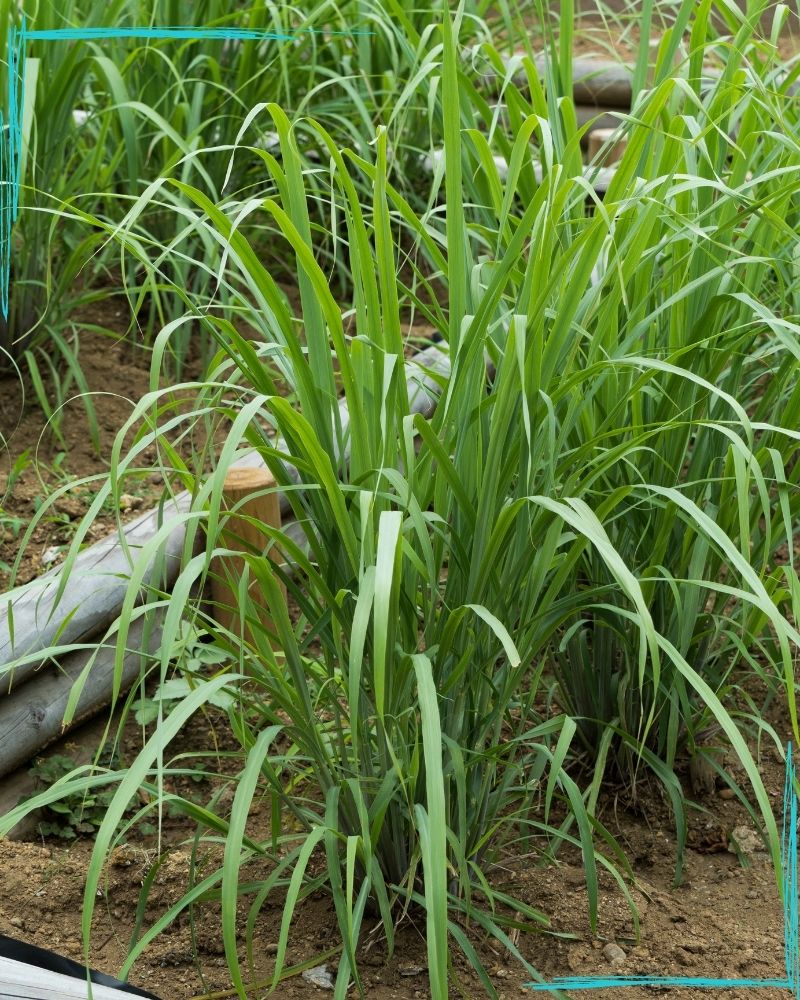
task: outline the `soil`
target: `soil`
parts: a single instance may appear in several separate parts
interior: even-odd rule
[[[575,9],[577,14],[576,33],[573,47],[576,54],[612,58],[618,56],[631,61],[635,60],[639,38],[638,19],[638,5],[630,0],[602,0],[602,5],[607,9],[604,15],[597,14],[598,0],[576,0]],[[777,44],[781,58],[788,59],[800,52],[800,5],[788,3],[789,11]],[[654,4],[652,37],[654,41],[661,37],[662,30],[674,23],[674,15],[678,8],[678,4],[662,5]],[[767,8],[762,20],[762,30],[765,36],[769,37],[776,2]],[[558,3],[547,6],[553,24],[558,16]],[[739,7],[744,9],[747,0],[738,0]],[[532,23],[538,28],[540,22],[536,17]]]
[[[596,935],[589,929],[583,868],[577,855],[564,855],[557,864],[543,867],[537,854],[507,854],[489,874],[492,885],[548,916],[551,932],[522,933],[517,940],[521,953],[545,977],[630,975],[775,979],[784,978],[783,921],[775,875],[767,854],[759,848],[751,818],[740,804],[710,782],[693,794],[687,767],[678,771],[695,806],[689,811],[689,840],[682,883],[674,887],[676,842],[669,809],[655,785],[640,785],[635,804],[610,789],[599,800],[597,816],[623,848],[634,872],[631,893],[641,919],[638,935],[625,899],[608,873],[601,872],[600,917]],[[80,925],[85,878],[94,842],[88,837],[69,844],[29,834],[27,840],[0,840],[0,931],[79,960],[82,954]],[[136,832],[112,851],[96,906],[91,953],[92,966],[115,975],[127,956],[143,881],[158,857],[162,860],[144,911],[145,929],[187,891],[194,849],[203,876],[221,861],[219,845],[193,846],[194,829],[183,817],[164,815],[160,850],[155,837]],[[233,997],[222,941],[219,905],[210,902],[179,918],[149,945],[129,979],[166,1000]],[[359,959],[367,996],[376,1000],[428,998],[424,922],[417,913],[399,927],[394,955],[389,959],[383,939],[368,933]],[[307,898],[295,913],[286,961],[295,971],[272,994],[287,1000],[326,994],[302,978],[302,970],[325,963],[335,977],[337,932],[333,904],[324,893]],[[255,924],[253,972],[247,973],[245,945],[246,902],[240,905],[239,955],[252,998],[267,995],[282,918],[282,896],[274,892]],[[526,972],[507,950],[473,930],[469,934],[501,998],[529,995]],[[232,750],[235,745],[222,717],[206,715],[193,720],[171,749],[176,753],[198,747]],[[781,808],[785,765],[775,747],[763,745],[758,766],[777,814]],[[85,760],[98,745],[97,723],[53,750]],[[454,972],[466,997],[484,997],[485,990],[453,947]],[[247,832],[268,839],[269,807],[261,802],[252,809]],[[646,1000],[655,989],[608,989],[609,1000]],[[141,745],[139,733],[128,725],[122,743],[123,762]],[[268,874],[269,864],[253,864],[239,877],[251,881]],[[747,787],[733,756],[722,761],[729,773]],[[679,1000],[704,994],[686,988],[665,990]],[[195,786],[193,798],[206,802],[213,785]],[[623,950],[621,961],[614,965],[607,950],[612,943]],[[724,996],[750,1000],[746,988],[731,988]],[[743,850],[734,854],[729,835],[736,828]],[[786,991],[764,989],[763,1000],[778,1000]],[[190,779],[171,790],[192,796]],[[789,732],[785,718],[772,721],[779,733]],[[753,844],[740,834],[743,827],[753,832]]]

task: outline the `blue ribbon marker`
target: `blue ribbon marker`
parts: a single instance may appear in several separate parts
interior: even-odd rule
[[[553,992],[568,990],[595,990],[630,987],[691,987],[702,989],[780,988],[790,990],[796,999],[800,1000],[800,955],[798,951],[798,863],[797,842],[798,800],[795,788],[795,773],[791,742],[787,746],[783,809],[783,826],[781,848],[781,864],[784,881],[783,907],[786,979],[732,979],[701,977],[641,976],[594,977],[558,977],[548,982],[524,984],[530,991]]]
[[[104,40],[113,38],[219,40],[265,40],[288,41],[306,34],[322,33],[318,28],[285,33],[232,28],[169,27],[165,28],[71,28],[47,30],[28,30],[24,18],[19,28],[12,26],[9,31],[7,50],[8,68],[7,123],[0,112],[0,308],[4,320],[8,320],[11,255],[11,234],[19,209],[22,131],[21,118],[24,105],[24,86],[26,47],[28,39],[45,41],[82,40]],[[373,34],[368,31],[334,32],[328,34],[353,36]]]

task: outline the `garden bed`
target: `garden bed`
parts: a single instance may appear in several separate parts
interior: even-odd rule
[[[726,845],[731,830],[751,824],[740,804],[715,794],[698,796],[698,808],[689,812],[690,833],[683,884],[674,889],[675,839],[668,808],[653,786],[644,786],[635,809],[610,790],[601,796],[597,816],[619,839],[635,871],[637,887],[633,894],[642,919],[638,943],[627,905],[610,880],[603,878],[598,933],[593,939],[587,922],[584,872],[579,857],[565,855],[559,865],[539,868],[536,857],[507,855],[490,876],[494,889],[513,891],[520,900],[550,916],[555,935],[522,933],[518,943],[523,955],[547,978],[562,975],[609,976],[618,974],[781,978],[784,974],[782,913],[773,871],[765,852],[744,853],[745,868]],[[93,845],[86,837],[68,846],[56,839],[31,836],[26,841],[0,841],[4,891],[0,904],[0,931],[79,959],[83,886]],[[218,905],[198,907],[193,926],[186,915],[151,944],[129,978],[167,1000],[218,999],[234,995],[223,951]],[[141,885],[157,855],[155,836],[133,836],[111,854],[94,920],[92,962],[96,968],[113,973],[123,964],[134,928]],[[387,960],[384,941],[365,932],[361,966],[369,999],[415,1000],[427,997],[424,918],[412,914],[398,932],[395,955]],[[181,818],[164,817],[162,863],[145,910],[144,928],[185,893],[191,860],[193,828]],[[289,939],[288,967],[336,966],[336,957],[323,957],[335,943],[335,917],[329,896],[318,894],[307,899],[296,913]],[[501,998],[530,995],[524,988],[525,973],[510,955],[472,931],[471,936]],[[278,895],[267,903],[255,929],[254,954],[257,982],[269,981],[280,929],[282,900]],[[174,750],[227,745],[225,723],[212,717],[196,719]],[[780,809],[784,776],[783,762],[773,749],[765,748],[760,769],[776,810]],[[327,994],[295,973],[279,984],[274,996],[289,999]],[[252,811],[248,831],[267,837],[269,813],[262,803]],[[608,1000],[648,1000],[653,990],[611,989]],[[456,972],[469,996],[480,990],[478,980],[456,959]],[[122,757],[133,756],[140,745],[135,728],[127,727]],[[625,952],[625,960],[613,965],[603,951],[612,942]],[[781,1000],[781,990],[763,990],[764,1000]],[[694,997],[692,990],[673,990],[676,1000]],[[728,995],[735,1000],[747,1000],[748,992],[734,989]],[[197,800],[206,798],[211,786],[196,786]],[[79,752],[81,733],[72,736],[71,753]],[[777,719],[774,728],[789,731],[784,720]],[[242,925],[246,914],[245,903],[239,903]],[[98,733],[87,731],[90,747]]]
[[[319,988],[302,975],[321,963],[338,972],[337,999],[360,970],[368,997],[518,996],[531,973],[783,977],[783,928],[776,882],[784,774],[780,743],[799,739],[793,675],[797,634],[798,419],[797,104],[792,71],[726,7],[733,44],[683,6],[681,36],[643,18],[615,47],[641,46],[625,99],[635,103],[602,183],[584,171],[585,109],[569,105],[584,75],[566,6],[539,79],[504,73],[511,16],[438,23],[410,8],[352,46],[349,21],[311,25],[270,64],[273,37],[209,44],[204,77],[222,82],[187,102],[196,44],[108,45],[108,64],[122,64],[131,102],[91,68],[77,75],[63,116],[46,119],[66,50],[30,51],[24,141],[65,124],[33,171],[56,204],[82,206],[50,233],[27,188],[15,232],[14,331],[41,276],[37,247],[68,263],[34,347],[43,371],[58,353],[96,394],[96,442],[79,400],[48,430],[9,381],[0,412],[10,434],[2,557],[9,568],[28,523],[45,510],[11,585],[54,571],[7,605],[8,664],[23,705],[1,728],[20,753],[0,752],[7,771],[45,744],[71,712],[46,685],[102,675],[120,699],[137,675],[147,673],[137,726],[129,717],[99,776],[68,769],[38,836],[0,842],[5,880],[0,929],[79,958],[83,918],[92,964],[177,999],[244,994],[236,965],[252,940],[248,995],[263,995],[273,963],[284,975],[276,996],[312,996]],[[115,436],[149,385],[149,351],[173,350],[189,364],[152,399],[153,441],[109,494],[108,474],[136,443]],[[64,292],[92,263],[97,275],[121,275],[142,325],[132,337],[113,299],[81,316],[74,346]],[[168,486],[180,494],[166,525],[102,562],[103,546],[60,564],[77,528],[93,541],[155,505]],[[232,509],[224,478],[246,449],[270,471],[258,487],[285,516]],[[94,757],[106,736],[95,722],[34,763],[39,780]],[[410,315],[432,347],[419,403],[408,364]],[[683,881],[672,887],[684,806],[690,823]],[[243,512],[256,540],[233,553],[229,530]],[[209,878],[202,903],[183,911],[192,883]],[[58,574],[71,594],[57,621]],[[193,350],[215,358],[213,372],[194,365]],[[156,937],[137,961],[137,942],[149,927]],[[470,45],[491,72],[465,65]],[[35,672],[45,694],[25,702]],[[92,499],[102,516],[85,524]]]
[[[719,976],[745,974],[780,977],[783,960],[782,914],[768,856],[758,853],[746,869],[726,846],[729,831],[749,821],[742,807],[716,796],[702,800],[703,812],[692,813],[684,885],[673,889],[675,842],[668,809],[652,788],[644,790],[638,811],[615,801],[613,790],[601,797],[599,816],[620,840],[635,870],[639,888],[634,897],[641,911],[641,939],[637,944],[627,905],[609,881],[605,881],[598,936],[593,940],[586,925],[584,875],[578,856],[556,867],[538,868],[535,857],[507,858],[491,879],[494,889],[513,889],[521,900],[553,917],[553,929],[564,937],[521,935],[522,954],[544,975],[674,974]],[[43,839],[30,829],[27,839],[0,842],[5,901],[0,901],[0,933],[16,935],[79,960],[82,893],[93,842],[84,836],[70,845],[54,837]],[[63,424],[70,447],[60,467],[79,477],[103,474],[116,431],[130,411],[130,403],[148,390],[147,358],[94,333],[86,333],[82,342],[87,358],[85,369],[90,388],[109,394],[96,397],[103,445],[99,456],[88,444],[84,414],[77,402],[75,416]],[[152,944],[130,978],[166,998],[228,997],[231,982],[222,950],[218,914],[212,905],[197,913],[195,933],[185,917]],[[122,965],[135,923],[141,883],[157,854],[156,837],[137,835],[115,851],[107,868],[107,888],[94,922],[92,963],[112,973]],[[381,1000],[429,997],[424,966],[424,924],[410,918],[399,934],[394,957],[389,961],[379,939],[361,956],[368,996]],[[184,819],[166,817],[161,851],[167,855],[147,906],[145,926],[185,892],[193,829]],[[314,965],[330,944],[334,915],[328,896],[308,898],[295,917],[287,960],[289,966]],[[473,937],[500,995],[523,995],[524,974],[513,959]],[[279,896],[266,909],[258,924],[255,966],[259,982],[269,980],[282,912]],[[48,436],[39,441],[42,427],[30,411],[11,442],[23,450],[37,447],[43,480],[62,451]],[[68,525],[48,524],[38,529],[20,572],[34,576],[41,568],[41,552],[68,538]],[[96,748],[103,727],[97,724],[78,730],[44,757],[65,753],[85,761]],[[180,739],[186,748],[225,746],[224,721],[212,727],[200,717]],[[18,517],[32,511],[39,481],[33,466],[24,472],[10,500]],[[783,764],[768,750],[763,770],[766,786],[778,810],[783,780]],[[275,995],[291,999],[325,993],[305,982],[299,970],[280,984]],[[602,950],[610,940],[620,945],[628,958],[619,966],[610,965]],[[122,754],[133,756],[140,745],[136,727],[128,727]],[[161,476],[140,494],[144,508],[158,500]],[[114,530],[114,513],[98,518],[95,537]],[[269,823],[265,809],[257,808],[252,815],[253,832]],[[645,1000],[650,991],[619,990],[619,1000]],[[63,510],[78,519],[86,510],[72,497]],[[468,990],[478,986],[464,962],[458,972]],[[780,991],[764,991],[766,1000],[779,996]]]

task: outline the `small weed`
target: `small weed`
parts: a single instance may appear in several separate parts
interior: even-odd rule
[[[135,701],[132,706],[136,721],[143,727],[158,720],[160,706],[165,702],[177,702],[185,698],[195,686],[207,679],[207,668],[222,664],[231,658],[230,654],[203,640],[205,633],[185,623],[173,645],[172,658],[181,662],[181,675],[165,680],[151,696],[145,696]],[[223,689],[209,699],[209,704],[227,711],[234,702],[234,696]]]
[[[99,791],[81,792],[70,795],[48,805],[42,810],[43,818],[38,827],[38,832],[45,837],[54,837],[71,841],[80,835],[94,836],[102,823],[109,805],[114,796],[113,788]],[[38,758],[28,772],[34,777],[37,786],[34,795],[26,796],[23,801],[33,797],[76,769],[78,762],[70,756],[55,754],[47,757]],[[113,755],[106,753],[101,758],[105,766],[118,766],[119,762],[111,759]],[[155,831],[150,823],[140,823],[139,830],[145,836]]]
[[[8,475],[6,486],[7,493],[11,493],[20,478],[31,465],[30,449],[25,449],[17,458],[14,462]]]

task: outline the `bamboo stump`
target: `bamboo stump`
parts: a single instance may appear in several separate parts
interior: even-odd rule
[[[265,467],[237,467],[229,468],[223,487],[222,509],[234,512],[228,515],[220,534],[221,545],[228,549],[245,553],[265,553],[271,541],[258,525],[262,524],[277,528],[281,527],[280,499],[272,473]],[[214,618],[222,627],[252,643],[253,637],[250,629],[245,625],[243,634],[236,581],[240,578],[245,565],[243,559],[235,556],[216,556],[211,564],[211,591]],[[253,580],[249,588],[249,595],[258,610],[259,621],[269,631],[274,633],[274,627],[257,581]],[[279,566],[283,560],[273,544],[266,556]],[[286,598],[286,587],[281,583],[281,590]]]
[[[611,141],[617,132],[616,128],[599,128],[588,132],[588,158],[590,162],[594,162],[600,153],[603,152],[602,161],[604,166],[619,161],[623,155],[627,145],[627,138],[620,138],[613,142]]]

